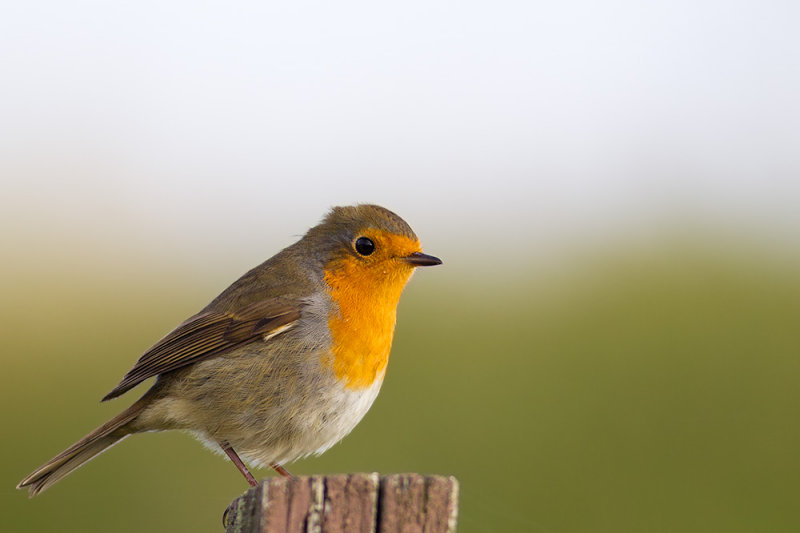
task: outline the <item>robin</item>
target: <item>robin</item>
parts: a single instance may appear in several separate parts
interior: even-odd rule
[[[117,386],[102,401],[118,397],[148,378],[156,377],[155,383],[138,401],[30,474],[17,487],[27,487],[31,497],[46,489],[96,455],[130,435],[144,431],[188,430],[213,450],[224,451],[251,485],[258,484],[242,460],[254,466],[268,465],[282,475],[290,475],[282,465],[309,454],[320,454],[347,435],[367,412],[379,392],[386,370],[396,319],[396,308],[402,291],[416,267],[442,264],[438,258],[422,253],[419,240],[406,222],[393,212],[373,204],[334,208],[299,240],[241,277],[197,314],[188,319],[145,352]]]

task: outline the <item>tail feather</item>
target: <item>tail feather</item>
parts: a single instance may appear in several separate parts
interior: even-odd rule
[[[142,398],[127,409],[98,428],[56,456],[33,472],[19,483],[17,489],[28,488],[30,497],[36,496],[89,460],[123,439],[132,433],[129,425],[144,408],[148,403]]]

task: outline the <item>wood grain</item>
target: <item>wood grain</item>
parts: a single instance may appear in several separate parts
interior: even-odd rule
[[[232,502],[224,517],[227,533],[454,533],[456,528],[458,492],[458,482],[454,477],[428,476],[417,474],[397,474],[380,477],[375,473],[288,478],[274,477],[263,481]]]

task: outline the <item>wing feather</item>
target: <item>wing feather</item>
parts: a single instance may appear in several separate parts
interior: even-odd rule
[[[273,299],[268,299],[251,304],[235,312],[227,313],[212,311],[201,312],[180,325],[142,355],[134,366],[114,389],[104,397],[103,401],[119,396],[148,378],[187,366],[201,360],[227,353],[235,348],[254,341],[267,339],[271,333],[278,334],[300,318],[300,307]]]

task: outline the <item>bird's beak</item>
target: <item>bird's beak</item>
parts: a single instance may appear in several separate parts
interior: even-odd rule
[[[407,256],[401,258],[402,260],[411,265],[416,267],[419,266],[430,266],[439,265],[443,263],[439,258],[419,252],[415,252]]]

